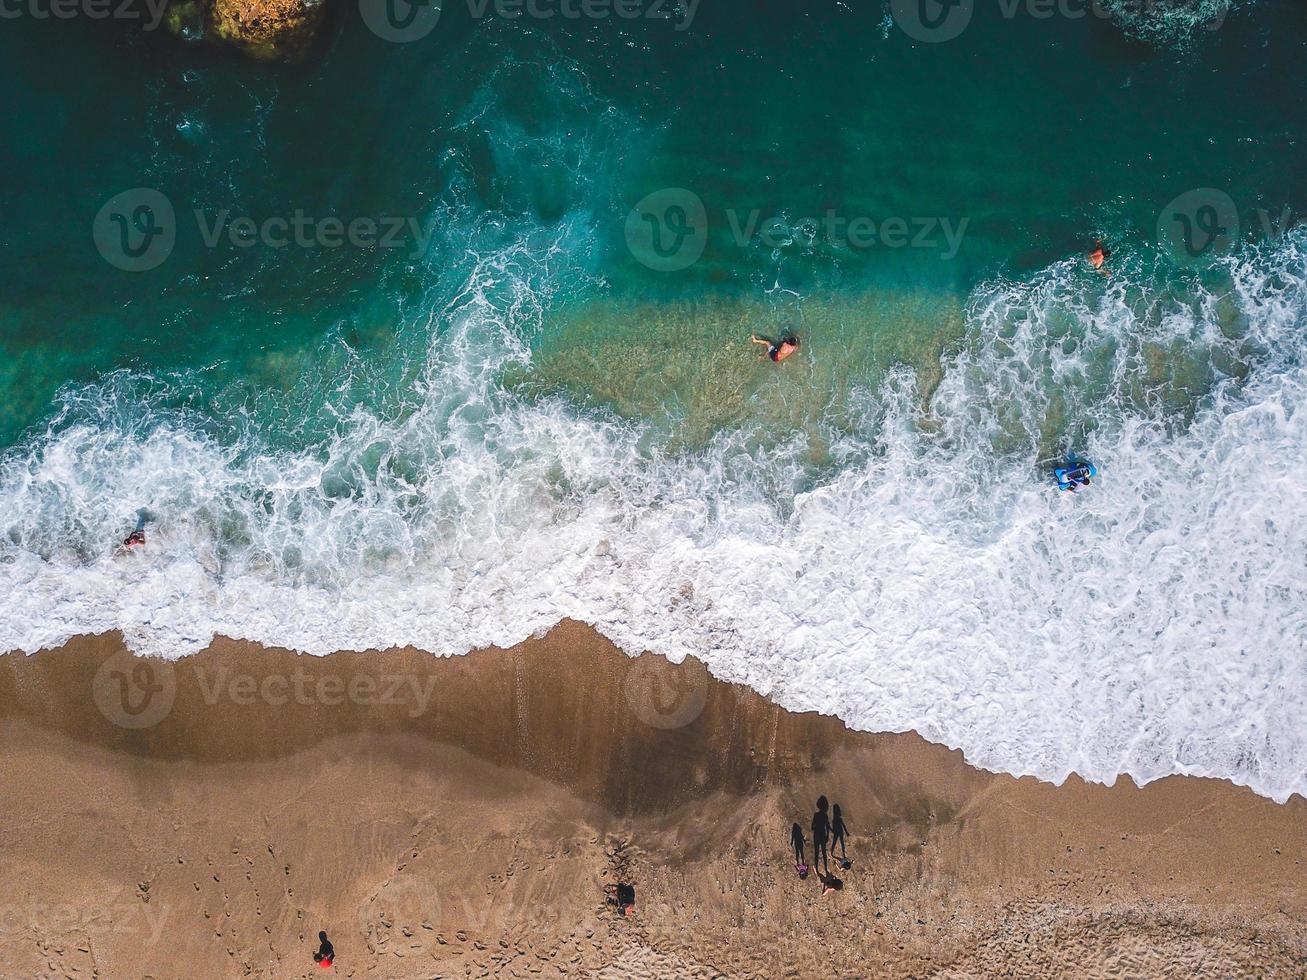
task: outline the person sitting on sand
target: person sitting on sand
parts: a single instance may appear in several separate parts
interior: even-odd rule
[[[616,905],[621,914],[628,917],[634,915],[635,899],[635,890],[632,884],[617,883],[619,884],[605,886],[605,892],[609,896],[608,900],[609,904]]]
[[[843,868],[849,868],[845,843],[847,828],[842,816],[840,804],[833,804],[833,815],[831,827],[832,833],[830,845],[830,850],[833,855],[837,844],[841,851],[840,863]]]
[[[1097,242],[1088,255],[1088,259],[1095,270],[1102,271],[1106,260],[1110,257],[1111,253],[1110,249],[1105,248],[1101,242]]]
[[[829,819],[827,814],[828,806],[827,798],[823,795],[817,799],[817,809],[813,816],[811,824],[811,830],[813,838],[814,854],[813,868],[817,868],[820,860],[824,866],[826,875],[830,875],[827,850],[827,841],[829,836],[830,826]]]
[[[751,335],[751,342],[768,347],[767,353],[771,360],[778,363],[783,361],[799,349],[800,342],[797,336],[793,334],[789,334],[779,341],[773,341],[757,337],[756,335]]]
[[[330,968],[334,961],[334,948],[332,944],[329,940],[324,930],[319,932],[320,947],[318,951],[314,953],[313,957],[314,961],[324,969]]]
[[[801,876],[806,874],[807,870],[805,859],[806,842],[802,828],[798,822],[793,822],[791,832],[791,841],[795,854],[795,868]]]

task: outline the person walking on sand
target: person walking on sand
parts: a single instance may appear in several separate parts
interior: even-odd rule
[[[832,835],[830,845],[830,850],[833,855],[838,844],[840,851],[839,865],[846,870],[849,866],[845,842],[847,827],[842,816],[840,804],[834,804],[832,821],[831,825]]]
[[[825,869],[825,874],[829,876],[829,864],[827,850],[827,843],[830,831],[830,824],[827,812],[829,804],[826,797],[822,794],[817,801],[817,809],[812,818],[811,829],[813,839],[814,855],[813,867],[817,868],[820,860]]]
[[[779,341],[773,341],[751,335],[751,342],[768,347],[767,354],[773,362],[780,363],[797,351],[800,345],[799,338],[793,334],[789,334]]]
[[[800,876],[806,876],[807,870],[805,859],[806,842],[802,828],[798,822],[793,822],[791,830],[791,841],[795,855],[795,867]]]

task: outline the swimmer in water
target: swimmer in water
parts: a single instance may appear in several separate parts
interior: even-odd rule
[[[1079,487],[1090,487],[1093,471],[1088,464],[1077,463],[1073,468],[1065,472],[1059,481],[1061,489],[1072,492],[1078,492]]]
[[[1101,242],[1097,242],[1089,254],[1088,259],[1095,270],[1103,272],[1105,263],[1111,254],[1111,250],[1104,247]]]
[[[796,335],[789,334],[779,341],[773,341],[757,337],[756,335],[751,335],[751,343],[766,346],[768,355],[772,361],[779,363],[783,361],[799,349],[800,341]]]
[[[147,512],[142,508],[138,513],[137,521],[134,529],[123,542],[124,546],[129,549],[146,545],[145,527],[148,516]]]

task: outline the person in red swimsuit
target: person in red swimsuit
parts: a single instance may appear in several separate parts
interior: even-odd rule
[[[780,363],[797,351],[800,342],[797,336],[791,334],[778,341],[773,341],[757,337],[755,334],[751,336],[751,343],[766,346],[768,355],[772,361]]]

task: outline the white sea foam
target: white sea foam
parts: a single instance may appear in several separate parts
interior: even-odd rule
[[[1250,0],[1103,0],[1102,9],[1111,15],[1127,34],[1162,45],[1185,45],[1204,33],[1219,31],[1231,16],[1251,5]]]
[[[517,642],[569,616],[592,624],[627,650],[699,656],[719,678],[746,683],[788,707],[833,713],[862,730],[916,730],[987,768],[1060,780],[1072,772],[1106,782],[1125,772],[1144,782],[1173,772],[1229,777],[1279,801],[1307,789],[1307,494],[1307,279],[1302,238],[1248,253],[1174,295],[1123,269],[1108,286],[1069,262],[1026,282],[988,282],[972,296],[966,342],[949,360],[927,412],[907,371],[866,395],[864,432],[831,436],[844,466],[796,496],[773,488],[803,483],[805,445],[760,454],[748,432],[723,432],[702,452],[672,456],[648,448],[641,425],[582,412],[561,399],[527,400],[497,386],[507,362],[530,362],[529,344],[586,222],[580,218],[493,249],[478,246],[504,228],[469,230],[473,261],[462,289],[433,297],[416,316],[436,330],[416,412],[391,420],[354,407],[331,442],[311,452],[272,451],[249,433],[235,446],[205,435],[184,417],[155,410],[129,375],[71,392],[46,435],[5,458],[1,468],[0,647],[34,651],[82,634],[121,629],[135,650],[173,657],[201,649],[217,633],[316,653],[412,644],[442,655]],[[1037,462],[1060,418],[1078,418],[1103,477],[1088,493],[1059,494]],[[1174,416],[1156,353],[1197,350],[1206,393],[1188,418]],[[138,505],[157,516],[149,548],[125,556],[116,546]]]

